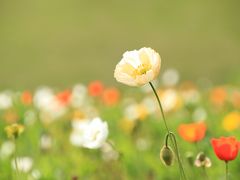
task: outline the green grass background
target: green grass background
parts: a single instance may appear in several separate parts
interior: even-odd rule
[[[162,69],[173,67],[178,69],[183,79],[195,80],[201,78],[211,79],[215,83],[239,83],[240,47],[240,25],[239,21],[240,13],[239,8],[240,2],[236,0],[220,1],[215,0],[211,1],[205,0],[201,1],[183,0],[169,1],[157,0],[102,0],[64,0],[23,0],[19,1],[5,0],[0,0],[0,89],[10,88],[15,89],[33,88],[45,84],[60,87],[65,87],[80,82],[86,83],[95,79],[100,79],[110,84],[115,83],[113,76],[113,71],[116,64],[121,58],[123,52],[145,46],[150,46],[159,52],[162,58]]]

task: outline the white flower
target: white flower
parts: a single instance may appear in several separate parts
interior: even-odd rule
[[[73,130],[70,135],[70,141],[72,145],[81,147],[82,145],[83,147],[84,139],[84,134],[86,129],[87,129],[89,124],[89,120],[73,120],[72,124]]]
[[[2,159],[6,158],[10,156],[14,153],[15,149],[15,144],[11,141],[5,141],[1,146],[0,152],[0,156]]]
[[[176,107],[178,102],[179,102],[179,98],[177,92],[173,89],[168,89],[164,91],[161,95],[162,104],[164,111],[168,112],[172,110]]]
[[[70,135],[70,141],[73,145],[86,148],[95,149],[101,147],[106,140],[108,135],[108,127],[107,123],[102,121],[99,117],[97,117],[91,120],[76,120],[72,122],[73,129],[72,133]]]
[[[4,109],[2,110],[10,108],[12,105],[12,99],[10,95],[8,94],[10,93],[8,93],[2,92],[4,93],[0,93],[0,109]]]
[[[106,140],[108,135],[108,125],[107,123],[102,121],[98,116],[97,118],[95,118],[91,121],[90,121],[86,130],[85,131],[84,136],[84,140],[83,147],[84,147],[88,148],[93,149],[101,147]]]
[[[139,118],[138,105],[137,103],[134,103],[129,105],[125,108],[124,112],[124,116],[128,119],[133,120],[137,120]]]
[[[80,84],[75,86],[74,87],[72,91],[71,102],[71,103],[73,107],[77,108],[83,106],[85,103],[86,105],[87,95],[87,89],[84,85]]]
[[[33,160],[29,157],[18,157],[16,158],[17,166],[18,170],[25,173],[29,172],[32,168],[33,164]],[[14,170],[15,169],[16,171],[16,164],[14,158],[11,163]]]
[[[62,105],[57,99],[54,93],[51,89],[47,88],[40,88],[36,93],[34,97],[34,103],[36,107],[40,110],[40,116],[41,120],[45,122],[45,123],[49,123],[65,114],[66,110],[67,110],[65,106],[62,106]]]
[[[161,59],[158,53],[153,50],[153,49],[144,47],[138,50],[128,51],[123,54],[123,58],[121,60],[117,65],[114,74],[114,78],[115,76],[116,80],[124,84],[131,86],[140,86],[145,84],[155,79],[158,74],[159,74],[161,63]]]
[[[36,107],[40,109],[40,110],[45,109],[53,102],[55,97],[53,91],[49,88],[46,87],[38,89],[34,96],[34,103]]]
[[[46,134],[44,134],[43,136],[42,134],[40,141],[40,145],[41,149],[46,150],[50,149],[52,146],[52,140],[51,136],[50,136]]]
[[[175,86],[179,81],[179,74],[177,70],[175,69],[169,69],[165,71],[162,76],[162,81],[165,86]]]

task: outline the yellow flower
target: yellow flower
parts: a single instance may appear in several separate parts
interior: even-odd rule
[[[137,106],[137,111],[139,119],[139,120],[143,120],[142,121],[146,119],[144,118],[146,118],[148,114],[148,110],[147,109],[144,105],[140,104]]]
[[[120,121],[119,125],[122,130],[129,134],[132,132],[136,124],[136,121],[135,120],[131,120],[126,118],[124,118]]]
[[[223,128],[227,131],[231,131],[236,129],[240,127],[240,113],[236,112],[232,112],[228,114],[224,117],[222,124]]]
[[[153,49],[144,47],[138,50],[128,51],[123,54],[123,58],[121,60],[117,65],[115,69],[114,76],[115,77],[117,81],[130,86],[140,86],[145,84],[155,79],[159,73],[161,65],[161,59],[158,53],[153,50]]]
[[[14,139],[18,138],[18,137],[24,130],[24,126],[19,124],[13,123],[15,124],[8,125],[10,126],[5,127],[5,131],[9,139],[10,138],[14,138]]]

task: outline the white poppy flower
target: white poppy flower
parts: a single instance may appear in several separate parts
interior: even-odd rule
[[[93,149],[95,149],[101,147],[106,140],[108,135],[108,127],[107,123],[102,121],[99,117],[97,117],[92,120],[74,120],[72,124],[73,130],[71,134],[70,135],[70,141],[72,145],[82,147]]]
[[[161,59],[159,54],[152,49],[150,48],[145,48],[145,47],[138,50],[128,51],[123,54],[123,58],[121,60],[117,65],[115,69],[114,76],[116,80],[124,84],[131,86],[140,86],[145,84],[155,79],[158,74],[159,74],[161,63]]]
[[[84,85],[80,84],[79,84],[75,86],[74,87],[72,91],[71,102],[71,103],[74,108],[82,107],[85,103],[86,105],[87,97],[87,89]]]
[[[9,93],[5,92],[1,93],[0,94],[0,109],[4,109],[3,110],[10,108],[12,105],[12,99]]]
[[[137,120],[139,117],[138,108],[138,104],[136,103],[134,103],[129,105],[125,108],[124,113],[124,115],[127,119],[132,120]]]
[[[18,170],[25,173],[29,172],[32,168],[33,164],[33,160],[29,157],[18,157],[16,158],[17,166]],[[16,164],[14,158],[11,163],[14,170],[15,169],[16,171]]]
[[[43,136],[42,134],[40,141],[40,145],[41,149],[46,150],[50,149],[52,146],[53,141],[51,137],[52,136],[50,136],[46,134],[44,134]]]
[[[70,135],[70,141],[72,145],[81,147],[82,145],[83,147],[84,139],[84,134],[86,129],[87,129],[89,124],[89,120],[73,120],[72,124],[73,130]]]
[[[57,119],[62,116],[66,113],[67,108],[60,103],[59,102],[56,98],[56,97],[53,91],[50,89],[46,87],[47,88],[42,88],[38,90],[34,96],[34,103],[36,107],[40,110],[40,119],[45,123],[49,123]]]
[[[162,81],[165,86],[175,86],[179,81],[179,74],[177,70],[175,69],[169,69],[165,71],[162,76]]]
[[[99,117],[97,117],[95,118],[89,122],[88,126],[84,133],[84,140],[83,147],[89,148],[91,149],[95,149],[101,147],[106,140],[108,135],[108,125],[107,123],[102,121]]]
[[[168,112],[172,110],[176,107],[179,100],[179,98],[177,92],[173,89],[169,89],[165,90],[161,95],[162,103],[163,108],[165,112]]]
[[[55,97],[53,92],[50,88],[44,87],[39,89],[38,89],[35,94],[34,97],[34,102],[35,106],[41,110],[45,110],[49,105],[50,104],[53,102]]]
[[[72,128],[75,130],[80,131],[84,131],[82,130],[86,129],[87,125],[88,125],[90,120],[88,119],[74,119],[72,122]]]
[[[9,157],[10,156],[14,153],[15,149],[15,144],[11,141],[6,141],[1,145],[0,152],[0,158],[4,159],[5,158]]]

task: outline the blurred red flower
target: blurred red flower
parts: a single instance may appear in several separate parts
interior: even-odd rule
[[[189,142],[197,142],[203,139],[205,135],[206,130],[206,126],[204,122],[201,122],[197,123],[193,123],[185,124],[181,124],[178,129],[179,135],[185,140]]]
[[[66,91],[59,92],[56,96],[57,100],[59,101],[61,105],[66,105],[70,102],[71,96],[71,91],[69,90],[64,90]]]
[[[213,148],[216,155],[220,160],[229,161],[233,160],[237,157],[239,148],[239,143],[236,139],[235,137],[220,137],[219,139],[213,138],[211,139],[211,143]]]
[[[111,105],[109,106],[117,104],[119,102],[120,94],[119,90],[115,88],[108,88],[104,90],[102,97],[103,102],[107,105]]]
[[[32,99],[33,99],[32,95],[30,91],[24,91],[21,95],[21,102],[25,105],[30,105],[32,103]]]
[[[88,89],[89,95],[94,97],[99,96],[103,93],[104,87],[102,83],[103,82],[98,81],[94,81],[92,82],[88,85]]]

